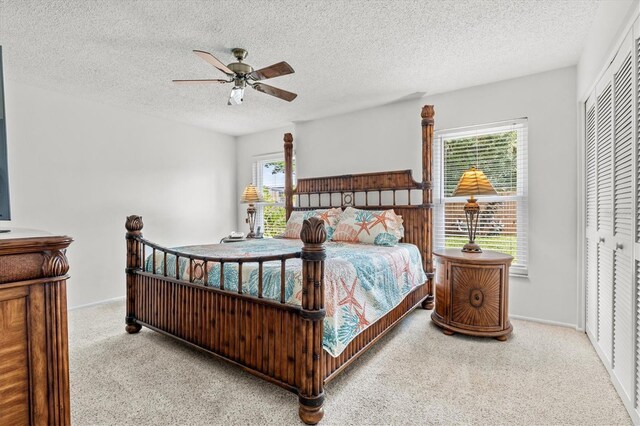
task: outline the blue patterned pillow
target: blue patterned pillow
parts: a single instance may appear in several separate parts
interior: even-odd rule
[[[385,246],[395,246],[404,235],[404,230],[402,217],[396,214],[392,209],[380,211],[374,210],[362,210],[348,207],[341,216],[333,234],[332,239],[334,241],[355,242]]]

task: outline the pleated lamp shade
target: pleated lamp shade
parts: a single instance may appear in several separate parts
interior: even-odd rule
[[[246,204],[248,203],[251,204],[261,201],[261,197],[260,197],[256,187],[254,185],[250,184],[244,190],[241,197],[241,203]]]
[[[452,195],[453,196],[464,196],[487,195],[497,195],[497,193],[484,173],[472,166],[470,169],[465,171],[461,177]]]

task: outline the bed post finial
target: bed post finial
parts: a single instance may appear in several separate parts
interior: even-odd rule
[[[288,220],[293,209],[293,137],[291,133],[284,133],[284,150],[285,172],[285,202],[286,220]]]
[[[421,116],[423,120],[430,119],[432,124],[434,117],[435,113],[434,106],[432,105],[424,105],[421,112]]]
[[[302,307],[300,314],[302,325],[302,352],[299,366],[300,370],[301,384],[299,388],[299,415],[302,421],[307,424],[317,424],[322,418],[324,413],[323,409],[324,395],[323,387],[324,381],[324,375],[322,354],[323,350],[323,327],[325,314],[324,305],[325,296],[324,287],[324,262],[326,255],[324,245],[327,236],[323,220],[313,217],[304,221],[300,236],[304,245],[301,252],[303,285],[302,294]]]
[[[422,156],[423,174],[422,178],[423,196],[423,204],[427,207],[425,211],[425,221],[427,226],[424,227],[424,261],[425,271],[429,278],[429,294],[422,303],[424,309],[434,309],[433,274],[433,234],[432,188],[433,170],[432,172],[433,150],[434,116],[435,114],[434,105],[424,105],[421,112],[422,122]]]
[[[133,271],[142,269],[142,244],[139,240],[142,236],[141,231],[143,227],[142,217],[137,215],[133,215],[126,218],[125,226],[127,231],[126,236],[127,253],[126,268],[126,315],[125,319],[126,325],[125,329],[128,333],[133,334],[140,331],[141,325],[136,321],[135,308],[135,283],[136,277]]]
[[[143,227],[143,224],[142,217],[137,215],[133,215],[126,218],[125,227],[129,233],[139,234]]]

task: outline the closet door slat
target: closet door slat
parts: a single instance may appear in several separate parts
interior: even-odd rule
[[[596,230],[597,206],[597,190],[596,186],[597,182],[596,153],[596,115],[595,104],[587,111],[586,118],[586,206],[586,224],[588,229]]]
[[[624,61],[620,69],[614,75],[614,187],[614,207],[613,211],[614,231],[616,235],[631,240],[633,229],[633,164],[632,160],[633,148],[633,134],[632,130],[633,120],[633,101],[632,90],[633,86],[632,73],[632,56],[629,54]]]
[[[612,189],[613,178],[612,145],[613,141],[612,126],[612,87],[610,83],[597,98],[597,194],[597,222],[599,231],[612,231],[613,187]]]
[[[587,302],[586,311],[586,325],[587,329],[596,340],[598,339],[598,250],[596,240],[592,239],[587,239],[586,242],[587,255],[586,262],[586,280],[587,284],[586,289],[586,298]]]
[[[613,251],[601,243],[598,248],[598,310],[599,314],[598,331],[598,344],[605,357],[604,362],[611,366],[613,343]]]
[[[634,379],[633,381],[634,363],[633,332],[634,328],[633,319],[633,278],[632,259],[620,251],[616,251],[614,259],[613,316],[614,321],[613,332],[613,343],[612,368],[628,397],[633,394]]]

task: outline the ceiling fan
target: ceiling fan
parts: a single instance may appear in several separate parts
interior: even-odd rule
[[[280,62],[258,70],[254,70],[250,65],[243,62],[248,54],[247,50],[240,48],[233,48],[232,53],[238,61],[225,65],[210,53],[198,50],[192,50],[195,54],[227,75],[227,79],[174,80],[171,80],[177,84],[217,84],[234,83],[227,105],[238,105],[242,103],[246,86],[249,86],[260,92],[274,96],[289,102],[293,101],[297,96],[297,94],[262,83],[260,81],[272,78],[293,73],[293,68],[286,62]]]

